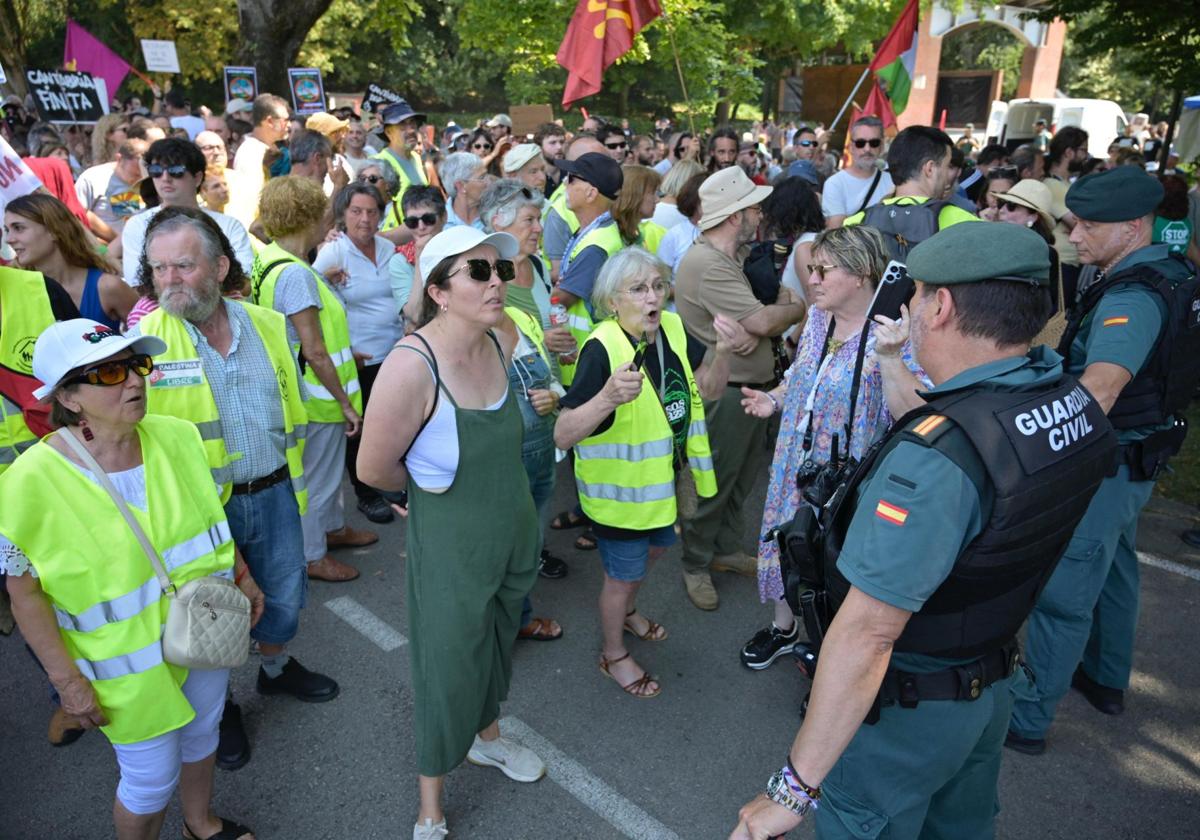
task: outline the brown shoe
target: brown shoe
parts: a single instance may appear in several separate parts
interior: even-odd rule
[[[757,559],[743,552],[738,552],[733,554],[714,556],[710,566],[711,570],[717,572],[729,572],[747,577],[757,577]]]
[[[322,559],[307,565],[307,572],[308,578],[329,582],[345,582],[353,580],[360,576],[359,570],[353,566],[339,561],[327,553]]]
[[[368,546],[378,542],[379,538],[377,534],[370,531],[353,529],[347,525],[337,531],[327,532],[326,536],[328,549],[347,547],[355,548]]]
[[[719,602],[718,595],[713,585],[709,572],[700,572],[696,573],[684,572],[683,577],[688,596],[692,602],[697,608],[708,611],[717,610]]]
[[[61,707],[56,707],[48,727],[48,739],[51,745],[58,747],[68,745],[79,739],[85,731],[74,717],[63,711]]]

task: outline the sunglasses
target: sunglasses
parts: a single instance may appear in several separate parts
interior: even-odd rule
[[[882,144],[882,139],[878,138],[873,138],[871,139],[856,139],[852,141],[856,148],[861,149],[869,145],[872,148],[879,148]]]
[[[621,141],[617,143],[605,143],[606,148],[613,150],[626,149],[628,148],[628,143],[624,141]]]
[[[1018,210],[1029,210],[1029,208],[1018,203],[1006,200],[1002,200],[998,202],[998,206],[1010,212]]]
[[[406,216],[404,220],[405,226],[413,230],[417,229],[419,225],[423,223],[427,226],[433,226],[437,221],[438,217],[436,213],[426,213],[418,216]]]
[[[367,175],[361,176],[359,180],[373,185],[379,182],[384,180],[383,176],[379,175]]]
[[[154,367],[151,357],[145,354],[138,354],[125,359],[106,362],[84,370],[72,378],[64,380],[63,384],[87,384],[99,386],[115,386],[125,382],[131,370],[141,376],[148,376]]]
[[[794,144],[806,148],[816,147],[819,143],[815,140],[800,140]]]
[[[475,143],[470,147],[475,150],[490,151],[495,147],[491,144],[481,143]]]
[[[815,274],[819,273],[822,277],[828,272],[839,267],[834,264],[808,264],[807,268],[810,274]]]
[[[159,178],[165,174],[174,179],[184,178],[189,173],[186,166],[179,164],[164,166],[160,164],[151,164],[147,166],[147,173],[150,178]]]
[[[512,260],[500,259],[493,263],[483,259],[468,259],[465,264],[451,272],[448,276],[452,276],[465,268],[470,278],[481,283],[489,282],[494,272],[502,282],[509,282],[515,278],[515,266]]]

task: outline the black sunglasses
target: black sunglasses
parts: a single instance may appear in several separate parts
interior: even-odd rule
[[[470,278],[481,283],[489,282],[494,271],[501,281],[508,282],[515,278],[515,266],[512,260],[498,259],[494,264],[484,259],[468,259],[464,265],[450,272],[450,276],[465,268]]]
[[[373,185],[379,182],[384,180],[383,176],[379,175],[363,175],[365,176],[360,176],[359,180]]]
[[[479,142],[471,145],[471,149],[490,151],[495,147],[491,144]]]
[[[151,164],[147,166],[147,172],[150,178],[160,178],[164,173],[175,179],[181,178],[188,174],[187,166],[180,164],[165,166],[158,164]]]
[[[606,148],[613,150],[624,149],[628,149],[628,143],[625,141],[620,141],[616,143],[605,143]]]
[[[882,144],[882,139],[878,138],[873,138],[871,139],[856,139],[852,141],[856,148],[861,149],[869,145],[872,148],[879,148]]]
[[[143,377],[149,375],[154,366],[151,356],[144,354],[138,354],[125,359],[109,361],[84,370],[74,377],[64,380],[62,384],[87,384],[99,386],[112,386],[124,383],[130,370]]]
[[[1018,210],[1029,210],[1029,208],[1016,202],[1005,200],[998,200],[998,206],[1010,212]]]
[[[413,230],[417,229],[420,224],[423,223],[428,226],[432,226],[437,222],[438,218],[437,214],[432,212],[414,216],[406,216],[404,220],[405,226]]]

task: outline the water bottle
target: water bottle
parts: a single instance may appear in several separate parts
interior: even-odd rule
[[[558,296],[551,296],[551,303],[548,315],[550,324],[552,328],[565,327],[568,322],[568,316],[567,309],[563,304]],[[560,361],[566,364],[572,364],[576,359],[575,354],[559,354]]]

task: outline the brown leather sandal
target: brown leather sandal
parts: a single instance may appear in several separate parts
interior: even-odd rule
[[[564,632],[560,625],[555,631],[554,620],[546,618],[535,617],[525,626],[520,628],[517,639],[537,641],[553,641],[562,638]]]
[[[599,668],[605,675],[617,682],[626,693],[638,699],[650,699],[658,696],[661,692],[661,685],[651,691],[647,688],[651,682],[657,682],[656,678],[645,671],[641,677],[626,685],[621,685],[617,678],[609,669],[611,665],[618,663],[630,657],[628,651],[625,655],[611,660],[602,653]]]
[[[667,639],[669,634],[663,626],[645,617],[648,625],[644,632],[639,632],[629,620],[629,618],[637,613],[636,607],[635,609],[626,614],[626,619],[623,624],[623,630],[644,641],[657,642],[663,641]]]

